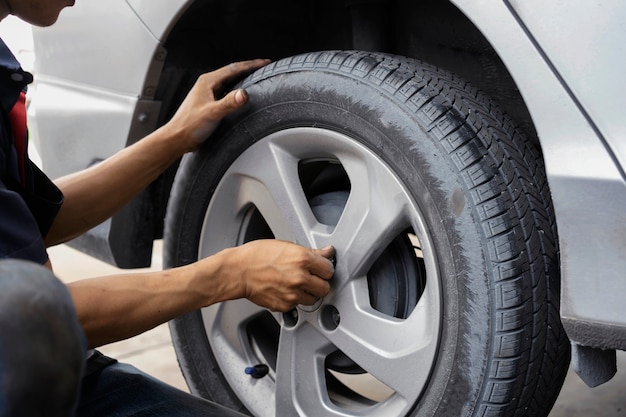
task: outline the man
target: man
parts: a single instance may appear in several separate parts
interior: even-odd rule
[[[217,302],[245,297],[261,306],[278,311],[287,311],[299,304],[312,304],[328,293],[334,269],[329,258],[335,253],[332,247],[315,250],[276,240],[258,241],[224,251],[190,265],[158,273],[132,274],[83,280],[64,286],[54,276],[45,248],[77,236],[111,216],[183,154],[195,150],[212,132],[223,117],[245,105],[248,94],[243,90],[232,91],[220,100],[214,99],[223,85],[266,64],[265,59],[236,63],[200,77],[171,121],[145,138],[98,165],[52,183],[27,158],[24,92],[32,77],[23,71],[4,43],[0,42],[0,258],[0,306],[0,416],[182,416],[239,415],[219,406],[177,390],[89,349],[137,335],[177,316]],[[46,26],[54,23],[62,9],[73,4],[73,0],[0,0],[0,21],[11,13],[33,25]]]

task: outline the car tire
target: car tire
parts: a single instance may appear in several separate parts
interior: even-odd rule
[[[569,364],[569,343],[559,320],[559,273],[557,239],[549,192],[540,154],[486,96],[452,74],[415,60],[383,54],[346,51],[328,51],[301,55],[277,61],[257,71],[243,82],[251,99],[243,110],[225,120],[199,151],[184,157],[174,184],[166,219],[164,261],[167,268],[183,265],[253,239],[280,238],[313,247],[332,244],[337,248],[337,266],[330,294],[314,307],[301,306],[285,315],[266,311],[244,300],[229,301],[178,318],[169,324],[179,362],[191,392],[256,416],[403,416],[547,416],[560,390]],[[246,368],[267,364],[269,370],[254,378]]]

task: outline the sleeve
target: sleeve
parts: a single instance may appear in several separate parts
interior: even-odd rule
[[[12,258],[29,260],[43,265],[48,259],[45,243],[37,222],[20,194],[8,189],[5,183],[0,181],[0,259],[7,258]]]
[[[3,127],[0,118],[0,259],[10,258],[28,260],[41,264],[45,263],[48,259],[45,243],[39,224],[23,195],[18,190],[16,177],[17,173],[14,150],[10,144],[7,133]]]

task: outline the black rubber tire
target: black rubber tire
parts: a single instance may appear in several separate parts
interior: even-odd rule
[[[250,101],[244,111],[225,120],[204,148],[182,160],[167,212],[165,240],[165,265],[171,267],[196,261],[203,217],[217,183],[234,159],[250,145],[273,132],[295,126],[319,126],[344,133],[377,153],[402,180],[422,211],[432,236],[439,263],[443,303],[441,337],[436,361],[428,385],[409,415],[419,416],[547,416],[561,388],[569,364],[569,343],[559,320],[559,271],[556,229],[541,156],[489,99],[455,76],[415,60],[375,53],[335,51],[307,54],[277,61],[251,75],[242,85],[249,91]],[[181,367],[192,392],[242,410],[241,402],[225,381],[208,344],[200,313],[193,313],[171,322],[171,331]]]

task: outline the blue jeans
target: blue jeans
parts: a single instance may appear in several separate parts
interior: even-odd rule
[[[201,417],[208,416],[239,417],[243,415],[175,388],[147,375],[130,365],[121,363],[115,363],[105,367],[100,371],[90,376],[85,377],[82,388],[82,392],[76,417],[109,417],[113,416],[136,417]]]
[[[75,312],[72,300],[66,287],[47,269],[32,263],[13,260],[1,260],[0,265],[0,417],[80,417],[203,416],[242,416],[240,414],[172,387],[145,374],[129,365],[112,362],[94,372],[84,375],[86,341]]]

